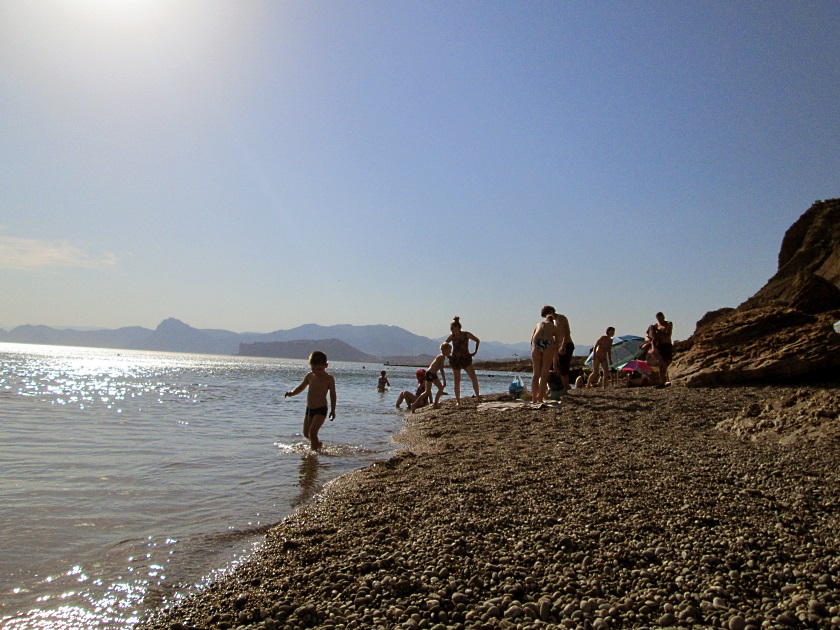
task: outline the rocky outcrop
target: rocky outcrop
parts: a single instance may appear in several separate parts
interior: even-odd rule
[[[778,271],[756,294],[734,309],[722,309],[708,313],[698,322],[694,335],[677,346],[677,356],[670,370],[671,379],[692,386],[703,386],[757,383],[803,383],[836,382],[840,374],[840,336],[831,327],[840,317],[840,199],[817,202],[790,227],[784,237],[779,256]]]

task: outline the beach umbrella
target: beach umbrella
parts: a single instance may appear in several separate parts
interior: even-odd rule
[[[838,333],[840,333],[840,320],[838,320],[834,325],[834,330]]]
[[[638,359],[633,359],[618,367],[619,371],[626,371],[630,372],[637,371],[641,371],[654,372],[653,368],[646,362],[642,360]]]
[[[637,359],[646,353],[640,348],[645,341],[645,338],[633,335],[613,336],[613,342],[610,367],[618,369],[618,367],[633,359]],[[584,364],[591,370],[594,355],[591,351]]]

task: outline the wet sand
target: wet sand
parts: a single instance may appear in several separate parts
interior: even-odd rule
[[[792,388],[695,388],[575,390],[557,407],[534,408],[491,395],[482,406],[467,400],[459,410],[451,402],[411,415],[399,440],[405,449],[390,460],[342,477],[311,503],[269,531],[264,548],[249,561],[179,606],[159,611],[142,628],[466,628],[561,628],[720,627],[732,629],[786,627],[840,628],[840,389]]]

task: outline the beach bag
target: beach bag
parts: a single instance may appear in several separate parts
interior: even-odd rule
[[[654,345],[647,353],[645,361],[652,367],[658,367],[663,365],[664,363],[662,356],[659,353]]]
[[[517,399],[521,397],[524,390],[524,384],[520,377],[517,376],[509,385],[509,392],[513,397]]]

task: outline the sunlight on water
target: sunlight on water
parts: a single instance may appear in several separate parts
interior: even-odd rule
[[[392,392],[374,391],[380,365],[330,363],[338,389],[337,417],[320,431],[325,446],[315,455],[301,433],[306,394],[285,400],[282,394],[299,383],[309,368],[303,361],[10,344],[0,344],[0,408],[3,434],[0,451],[0,628],[19,630],[26,628],[129,628],[146,611],[213,578],[250,554],[260,544],[262,531],[314,497],[335,477],[389,456],[395,447],[391,438],[401,428],[403,413],[393,407],[399,390],[414,388],[414,368],[388,367]]]

